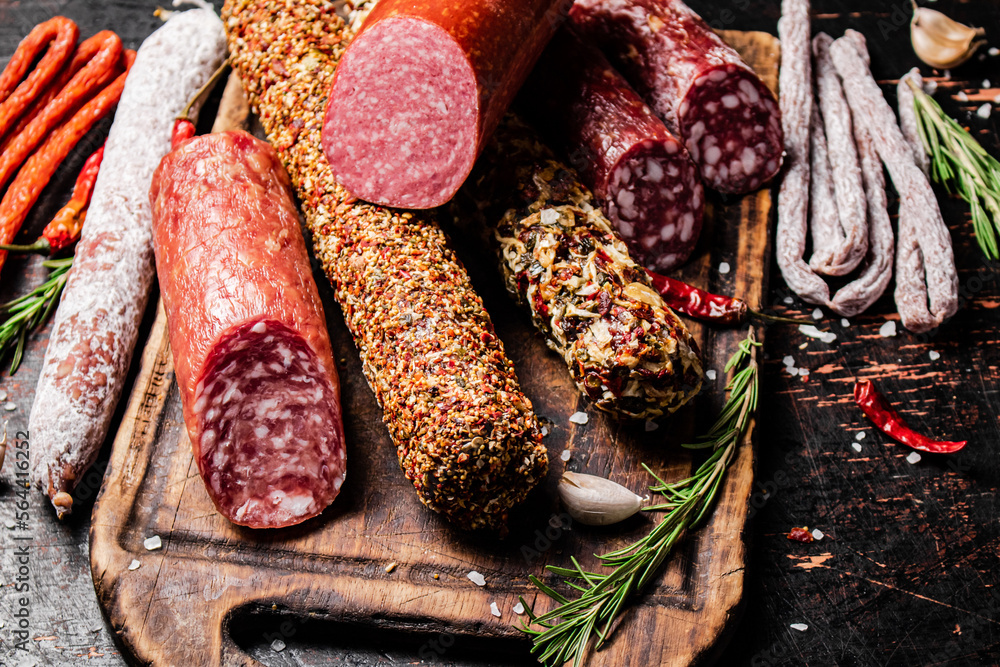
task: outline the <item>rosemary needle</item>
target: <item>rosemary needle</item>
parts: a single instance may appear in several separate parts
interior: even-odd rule
[[[0,361],[13,350],[9,375],[15,374],[20,365],[28,335],[47,320],[57,304],[68,277],[73,257],[61,259],[44,261],[43,265],[51,271],[46,282],[24,295],[5,304],[0,304],[0,313],[5,314],[6,318],[0,325]]]
[[[649,583],[682,537],[700,524],[712,508],[727,470],[747,429],[757,404],[758,388],[757,342],[752,328],[728,362],[725,371],[735,373],[727,386],[729,397],[716,421],[707,433],[684,447],[710,450],[710,454],[692,476],[676,482],[668,482],[659,477],[648,466],[642,465],[657,481],[648,488],[663,497],[664,502],[643,509],[665,511],[663,518],[646,536],[624,548],[597,556],[601,564],[611,570],[603,573],[585,571],[575,558],[571,558],[574,568],[547,566],[547,570],[561,578],[576,597],[566,597],[532,574],[528,578],[540,591],[558,603],[551,611],[536,615],[524,599],[520,598],[529,618],[529,623],[522,623],[520,629],[533,638],[532,654],[544,665],[553,667],[572,660],[574,667],[581,666],[596,635],[595,651],[609,639],[616,619],[627,601]]]
[[[1000,227],[1000,164],[958,123],[944,112],[937,102],[912,81],[907,80],[914,94],[914,103],[920,137],[931,159],[931,176],[951,193],[957,194],[970,205],[974,232],[982,252],[991,260],[1000,259],[998,247],[997,232]]]

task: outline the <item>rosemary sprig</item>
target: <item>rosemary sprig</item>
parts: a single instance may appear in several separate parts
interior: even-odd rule
[[[1000,229],[1000,164],[957,122],[943,111],[937,102],[912,81],[906,80],[914,94],[914,103],[920,137],[931,159],[931,176],[951,193],[959,195],[970,205],[974,232],[982,252],[990,259],[1000,259],[997,234]]]
[[[571,557],[574,568],[547,566],[548,571],[564,579],[564,583],[579,594],[571,600],[531,574],[528,579],[543,593],[558,603],[550,612],[536,615],[522,596],[520,600],[528,614],[530,623],[522,623],[520,629],[533,638],[532,652],[543,665],[556,666],[572,660],[574,667],[582,665],[595,634],[597,639],[594,649],[598,651],[611,636],[613,624],[627,601],[649,583],[681,538],[700,524],[712,509],[726,472],[748,427],[757,404],[758,388],[757,342],[752,328],[726,365],[726,372],[734,371],[727,387],[729,397],[717,420],[707,433],[684,447],[712,451],[691,477],[670,484],[658,476],[647,466],[642,465],[657,481],[648,488],[664,498],[664,502],[643,509],[666,511],[665,516],[647,535],[627,547],[597,556],[603,566],[611,568],[611,572],[597,573],[584,570],[576,559]]]
[[[0,326],[0,361],[13,350],[9,375],[15,374],[20,365],[28,335],[47,320],[57,304],[66,282],[73,257],[44,261],[42,265],[51,270],[46,282],[24,295],[10,302],[0,305],[0,313],[8,315]]]

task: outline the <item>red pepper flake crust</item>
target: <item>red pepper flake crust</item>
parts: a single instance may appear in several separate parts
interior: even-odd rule
[[[474,201],[483,202],[488,222],[495,225],[507,291],[530,310],[535,325],[546,337],[547,345],[564,357],[579,388],[602,410],[633,418],[655,418],[678,409],[700,390],[703,374],[696,343],[686,328],[652,287],[646,271],[635,262],[590,193],[571,169],[559,162],[526,125],[510,114],[501,124],[472,174],[469,190]]]
[[[401,466],[423,503],[464,528],[502,528],[509,508],[522,499],[547,473],[547,458],[531,403],[521,392],[515,373],[480,299],[436,221],[426,212],[405,212],[359,202],[336,183],[321,147],[323,113],[335,68],[353,33],[335,12],[334,3],[321,0],[227,0],[222,14],[233,60],[250,101],[295,185],[318,258],[331,282],[362,359],[364,372],[384,412],[384,421],[397,448]]]

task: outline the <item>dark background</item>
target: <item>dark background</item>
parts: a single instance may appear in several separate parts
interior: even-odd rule
[[[717,657],[719,665],[1000,665],[1000,530],[998,526],[1000,367],[997,268],[983,264],[963,203],[938,192],[955,241],[964,309],[939,331],[919,338],[900,328],[895,338],[879,336],[880,325],[896,317],[890,294],[847,326],[829,316],[819,325],[839,336],[829,345],[805,337],[791,327],[774,327],[768,331],[759,421],[761,425],[744,611]],[[119,665],[123,662],[98,608],[91,583],[87,545],[90,506],[100,475],[85,478],[78,511],[63,525],[39,502],[33,506],[32,650],[27,657],[11,650],[14,566],[12,531],[0,526],[0,624],[0,664]],[[236,640],[266,665],[419,664],[418,651],[431,638],[379,633],[309,622],[299,626],[283,652],[272,652],[265,635],[281,621],[251,617],[236,620]],[[115,30],[131,49],[159,25],[153,0],[47,0],[40,2],[0,1],[0,62],[7,61],[21,38],[38,22],[60,13],[79,22],[82,39],[104,28]],[[896,79],[917,62],[909,45],[909,0],[815,0],[813,29],[837,36],[850,26],[867,35],[875,72],[893,103]],[[927,455],[915,466],[904,460],[909,451],[874,432],[853,404],[850,393],[857,377],[872,378],[919,430],[971,441],[965,451],[950,457]],[[999,155],[995,120],[975,117],[976,108],[1000,94],[1000,59],[985,50],[949,75],[922,67],[925,77],[938,77],[937,100],[974,133],[994,155]],[[780,3],[748,0],[717,3],[693,0],[689,3],[715,28],[775,31]],[[107,122],[63,165],[20,238],[33,238],[68,196],[78,166],[107,129]],[[11,431],[24,428],[45,340],[36,336],[25,367],[14,378],[0,374],[0,395],[6,391],[17,409],[0,413]],[[1000,47],[1000,2],[941,0],[928,5],[964,22],[983,26],[993,43]],[[0,279],[0,300],[5,301],[45,275],[38,259],[9,259]],[[494,646],[459,643],[444,654],[443,664],[496,664]],[[774,266],[770,307],[799,317],[812,311],[797,299],[788,304],[784,284]],[[13,467],[10,460],[0,475],[0,522],[13,518]],[[784,537],[792,526],[819,527],[827,537],[810,545],[791,542]],[[806,378],[790,376],[781,360],[788,354],[811,373]],[[861,453],[850,448],[862,430]],[[796,622],[810,626],[803,633],[789,627]],[[602,664],[598,653],[589,664]]]

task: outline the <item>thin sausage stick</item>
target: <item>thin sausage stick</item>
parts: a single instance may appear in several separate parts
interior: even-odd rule
[[[830,246],[843,244],[844,236],[838,216],[838,210],[831,173],[824,127],[818,105],[814,102],[812,108],[810,130],[810,143],[811,147],[810,160],[811,167],[809,213],[809,225],[811,233],[813,255],[810,261],[810,267],[817,271],[821,268],[812,262],[822,254],[830,255]]]
[[[958,310],[958,279],[949,231],[943,220],[936,198],[927,179],[914,162],[912,152],[896,122],[895,116],[866,65],[857,38],[845,37],[835,41],[831,47],[831,56],[843,83],[854,116],[865,126],[900,196],[899,241],[895,298],[904,327],[918,333],[937,327]]]
[[[917,86],[922,88],[923,82],[919,69],[915,67],[902,77],[897,86],[897,97],[900,128],[913,153],[914,161],[925,175],[929,175],[930,169],[930,163],[928,154],[919,133],[913,92],[907,82],[911,81]]]
[[[778,24],[779,37],[783,46],[779,81],[781,114],[788,168],[779,190],[777,236],[776,244],[778,265],[788,286],[805,301],[816,304],[827,304],[829,300],[829,287],[803,260],[807,235],[807,221],[810,178],[809,143],[812,96],[810,42],[810,0],[782,0],[782,16]]]

